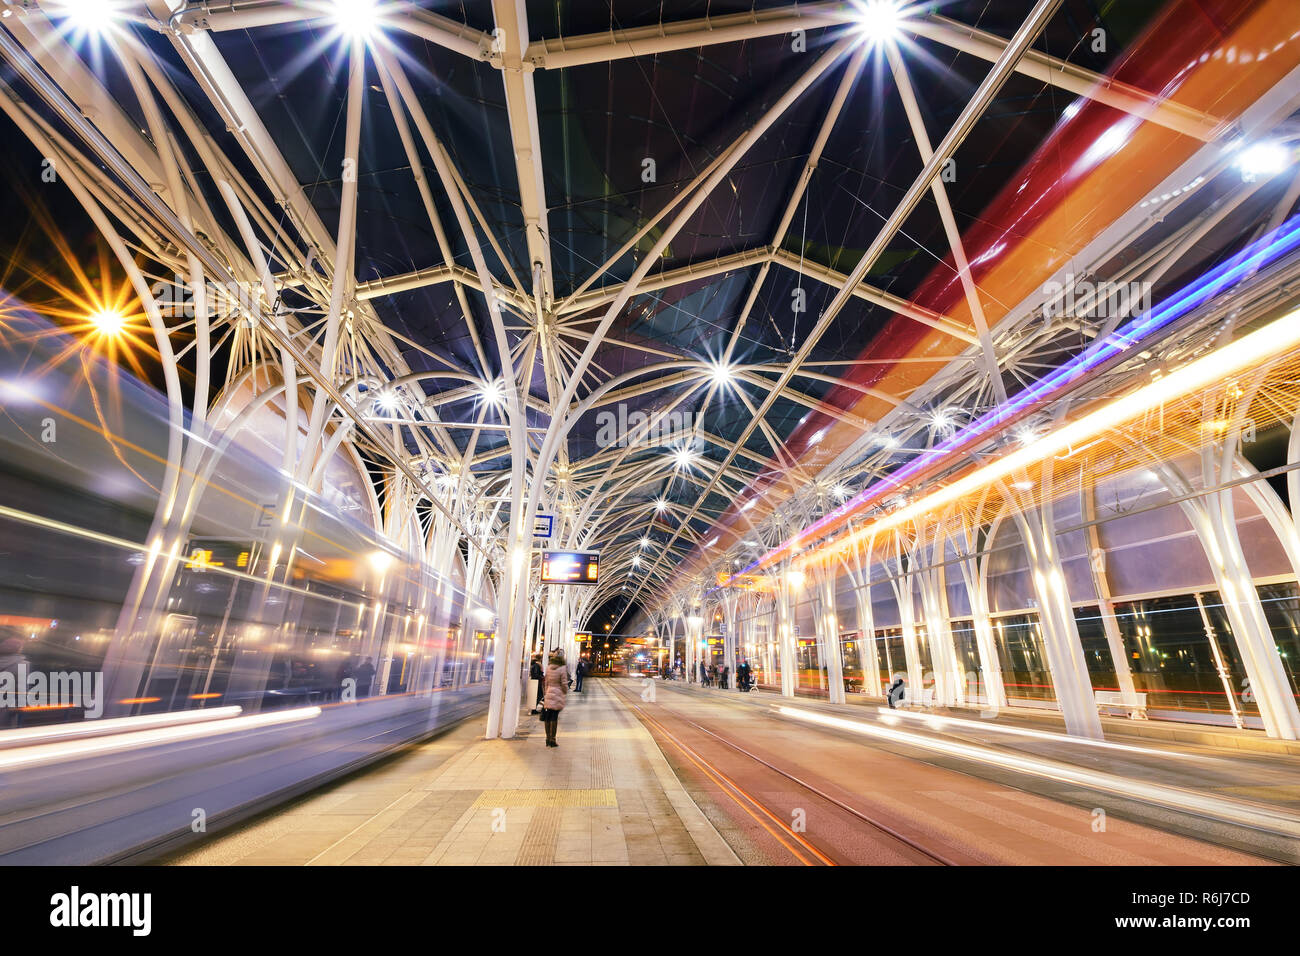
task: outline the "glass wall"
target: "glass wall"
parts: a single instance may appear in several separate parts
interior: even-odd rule
[[[864,694],[873,692],[870,683],[864,684],[864,670],[867,659],[867,654],[859,631],[842,631],[839,636],[844,683],[846,694]]]
[[[1244,716],[1258,716],[1258,707],[1248,689],[1245,670],[1217,592],[1152,598],[1115,604],[1117,620],[1136,690],[1147,694],[1148,713],[1152,716],[1179,719],[1207,719],[1213,722],[1230,722],[1234,708]],[[1216,659],[1216,648],[1227,673],[1221,674]]]
[[[1259,588],[1263,608],[1280,655],[1283,668],[1290,682],[1292,693],[1300,699],[1300,591],[1294,583],[1264,585]]]
[[[1036,615],[1015,614],[993,618],[993,630],[1000,661],[1008,702],[1014,704],[1016,699],[1031,702],[1056,700],[1040,628]]]
[[[1075,608],[1074,616],[1093,691],[1119,692],[1113,654],[1106,636],[1104,624],[1097,604]]]
[[[977,642],[972,619],[954,620],[951,624],[952,639],[957,661],[965,677],[964,685],[965,693],[969,703],[972,695],[978,698],[980,702],[986,699],[986,691],[980,661]]]

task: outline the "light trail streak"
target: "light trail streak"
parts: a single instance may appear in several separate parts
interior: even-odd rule
[[[990,721],[978,721],[953,717],[894,710],[882,707],[877,709],[885,723],[911,720],[926,724],[938,732],[950,727],[993,732],[1041,740],[1059,744],[1083,746],[1148,755],[1152,754],[1180,759],[1207,761],[1217,759],[1207,756],[1118,743],[1024,728],[1012,727]]]
[[[1300,310],[1295,310],[1269,324],[1075,420],[917,500],[903,506],[838,540],[839,549],[939,510],[957,500],[1029,468],[1051,456],[1080,447],[1092,439],[1171,402],[1225,379],[1300,346]]]
[[[314,719],[322,713],[321,708],[316,706],[186,725],[143,730],[88,740],[45,743],[7,753],[0,753],[0,773],[30,768],[34,766],[143,749],[149,747],[261,729]]]
[[[1265,807],[1166,785],[1151,783],[1111,773],[1080,768],[1044,758],[1003,752],[965,743],[939,739],[922,734],[882,727],[785,706],[775,706],[774,710],[783,716],[875,738],[886,742],[910,746],[983,764],[1155,804],[1240,825],[1300,838],[1300,818]]]
[[[242,713],[242,706],[232,705],[210,709],[88,721],[51,726],[0,731],[0,749],[4,749],[99,736],[153,729],[169,726],[226,719],[238,716]]]
[[[1237,256],[1200,276],[1151,310],[1082,352],[1033,385],[1016,395],[1007,405],[996,408],[854,496],[744,568],[739,574],[748,574],[775,561],[801,539],[806,540],[840,520],[895,491],[931,465],[1071,383],[1095,367],[1131,349],[1148,336],[1185,315],[1237,281],[1252,274],[1300,246],[1300,215],[1295,217],[1243,250]]]

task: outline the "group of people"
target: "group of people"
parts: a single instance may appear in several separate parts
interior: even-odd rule
[[[724,688],[730,688],[732,677],[730,667],[724,664],[720,669],[716,664],[705,665],[702,661],[697,664],[697,678],[701,686]],[[752,669],[746,660],[742,660],[736,667],[735,677],[737,689],[747,692],[754,687]],[[664,672],[664,680],[684,680],[685,668],[681,662],[677,661]]]
[[[715,686],[726,689],[729,685],[730,675],[730,668],[724,665],[721,669],[715,664],[706,665],[701,661],[698,666],[699,670],[699,680],[702,686]]]
[[[356,656],[346,656],[340,663],[337,669],[333,686],[328,695],[329,699],[337,700],[342,698],[346,680],[351,679],[355,681],[355,699],[359,700],[370,696],[376,671],[371,656],[362,657],[358,663]]]

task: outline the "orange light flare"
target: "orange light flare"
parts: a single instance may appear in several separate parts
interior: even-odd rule
[[[0,284],[10,295],[0,302],[0,344],[9,346],[43,339],[72,336],[65,346],[39,366],[25,373],[36,379],[73,357],[84,363],[97,356],[107,360],[112,370],[124,366],[142,380],[149,380],[143,361],[159,359],[151,327],[129,280],[117,278],[121,272],[105,247],[97,242],[93,269],[82,264],[86,257],[75,253],[47,210],[35,203],[29,204],[33,225],[6,254]],[[31,311],[50,320],[54,327],[18,333],[15,326]]]

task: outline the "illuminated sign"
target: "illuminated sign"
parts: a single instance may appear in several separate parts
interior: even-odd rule
[[[546,551],[542,553],[541,583],[593,585],[597,583],[598,575],[599,552]]]
[[[211,568],[223,568],[234,567],[240,569],[247,569],[250,561],[250,550],[247,545],[236,541],[221,539],[196,539],[189,541],[186,561],[184,566],[187,570],[203,572]]]
[[[476,629],[474,633],[474,640],[491,640],[495,638],[495,632],[487,630]]]

